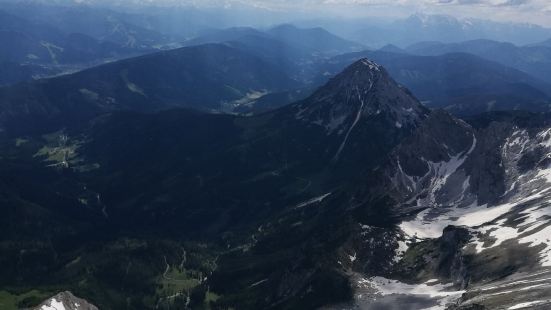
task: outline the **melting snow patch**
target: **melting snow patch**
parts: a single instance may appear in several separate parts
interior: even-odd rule
[[[331,195],[331,193],[327,193],[325,194],[311,199],[299,204],[295,207],[295,209],[299,209],[312,204],[321,202],[326,198]]]
[[[381,277],[375,277],[368,279],[360,279],[358,282],[358,286],[366,288],[371,288],[377,291],[379,295],[385,296],[390,295],[426,296],[436,300],[437,302],[437,306],[430,308],[435,310],[440,309],[445,309],[446,305],[458,299],[465,291],[461,291],[453,290],[452,284],[433,284],[439,280],[433,279],[421,284],[407,284],[396,280],[392,280]]]
[[[143,96],[146,96],[143,90],[135,84],[129,81],[127,81],[127,88],[132,92],[137,93]]]
[[[431,209],[427,209],[417,215],[415,219],[411,221],[402,222],[399,226],[405,234],[411,237],[426,238],[436,238],[440,237],[444,228],[450,225],[474,227],[479,226],[493,221],[510,211],[517,206],[541,197],[541,192],[515,202],[489,207],[485,204],[480,206],[474,204],[468,207],[462,208],[451,208],[442,214],[434,217],[430,213]],[[494,226],[489,226],[489,228],[494,228]]]
[[[58,299],[53,298],[50,300],[39,309],[42,310],[66,310],[65,306],[64,306],[63,302],[56,300]]]
[[[352,264],[357,258],[357,256],[355,252],[353,255],[349,255],[349,258]]]
[[[399,240],[398,242],[398,246],[396,250],[395,255],[393,259],[394,262],[399,262],[402,258],[405,252],[407,251],[408,247],[407,243],[404,241]]]
[[[518,304],[508,308],[508,310],[526,309],[531,308],[534,306],[542,305],[551,303],[551,300],[540,300],[538,301],[526,302]]]
[[[361,63],[369,67],[369,69],[373,70],[380,71],[380,66],[375,63],[367,59],[363,59]]]
[[[536,203],[535,205],[519,212],[515,219],[514,227],[509,226],[505,226],[506,219],[499,219],[496,223],[479,228],[478,230],[482,235],[486,235],[495,239],[494,243],[485,247],[483,243],[478,240],[474,242],[476,246],[476,251],[479,253],[485,249],[496,247],[508,240],[517,239],[520,244],[527,244],[530,246],[537,246],[545,243],[546,246],[540,253],[541,262],[543,266],[551,266],[551,221],[549,218],[551,212],[547,204]],[[542,198],[544,194],[549,193],[548,189],[536,193],[516,203],[515,206],[527,203],[534,202],[534,200]]]
[[[345,121],[347,117],[347,115],[342,115],[338,117],[333,117],[330,122],[326,125],[327,134],[329,135],[335,130],[341,126]]]
[[[537,135],[537,139],[540,144],[541,145],[548,148],[551,147],[551,128],[548,129],[541,132]]]
[[[361,104],[356,115],[354,120],[352,124],[349,128],[337,152],[334,157],[334,161],[338,160],[340,154],[344,148],[348,140],[350,134],[361,118],[361,116],[363,112],[365,104],[364,100],[361,96],[359,89],[356,86],[356,90],[358,98],[358,99],[361,103]],[[370,81],[370,85],[366,92],[370,92],[373,87],[373,81]]]
[[[470,148],[467,152],[460,153],[454,156],[450,156],[450,160],[446,162],[428,162],[429,166],[430,172],[433,176],[430,187],[429,202],[432,206],[436,204],[436,197],[437,193],[446,183],[449,177],[457,171],[463,164],[468,157],[474,150],[477,144],[477,139],[473,134],[473,140],[472,144]]]
[[[265,279],[261,280],[250,285],[249,288],[255,287],[259,285],[268,281],[268,279]]]

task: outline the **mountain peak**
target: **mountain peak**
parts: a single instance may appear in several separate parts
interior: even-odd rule
[[[343,134],[348,128],[353,127],[363,118],[384,118],[394,126],[400,128],[414,125],[428,114],[428,110],[406,89],[396,83],[382,66],[368,59],[364,58],[352,64],[317,91],[309,98],[299,104],[299,110],[296,118],[326,127],[328,134]]]
[[[338,160],[346,146],[352,141],[354,145],[364,143],[366,138],[373,138],[367,135],[379,132],[391,136],[396,139],[413,131],[428,115],[428,110],[406,89],[396,83],[389,75],[383,67],[368,59],[361,59],[348,67],[318,90],[310,97],[296,105],[296,119],[325,128],[327,136],[335,136],[340,141],[339,146],[334,156],[334,160]]]

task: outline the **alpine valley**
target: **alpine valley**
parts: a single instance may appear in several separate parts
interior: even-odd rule
[[[23,78],[0,89],[0,308],[41,310],[200,309],[441,309],[446,310],[551,309],[551,85],[542,75],[522,65],[507,67],[501,57],[496,63],[481,52],[467,54],[467,43],[424,43],[404,49],[389,45],[376,51],[318,28],[301,28],[286,24],[262,30],[250,28],[206,29],[192,39],[182,39],[182,47],[159,50],[151,44],[176,39],[139,16],[120,14],[107,19],[122,32],[88,33],[83,39],[120,60],[80,67],[78,72],[42,79]],[[51,70],[50,58],[44,63],[10,59],[13,72],[19,72],[18,65]],[[267,52],[287,45],[290,53],[279,58]],[[126,29],[140,44],[121,44]],[[56,22],[79,24],[65,15]],[[105,60],[90,47],[93,61]],[[19,6],[8,6],[10,14],[17,15]],[[50,15],[36,17],[43,22],[58,15]],[[13,25],[22,25],[23,21],[10,16]],[[533,47],[514,47],[526,51]]]

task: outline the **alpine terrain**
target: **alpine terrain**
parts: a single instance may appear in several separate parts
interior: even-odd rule
[[[407,18],[381,21],[347,18],[343,24],[320,13],[327,8],[372,8],[375,15],[389,3],[328,2],[303,4],[234,1],[206,5],[143,1],[16,2],[0,0],[0,39],[7,42],[0,65],[0,190],[0,310],[274,309],[331,309],[480,310],[551,309],[551,85],[546,75],[546,38],[551,32],[546,27],[499,21],[509,15],[496,12],[521,10],[524,18],[537,3],[446,1],[422,3],[438,12],[460,7],[466,15],[474,5],[480,14],[494,12],[496,21],[417,14]],[[403,1],[391,3],[392,13],[410,15],[414,3]],[[288,7],[306,6],[318,21]],[[483,40],[479,38],[510,38],[519,45]],[[349,38],[385,48],[369,49]],[[436,37],[445,43],[418,43]],[[333,25],[330,33],[317,25]],[[300,26],[287,23],[294,18]]]

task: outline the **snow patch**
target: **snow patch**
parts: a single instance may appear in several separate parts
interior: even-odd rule
[[[299,209],[312,204],[321,202],[326,198],[332,194],[331,192],[311,199],[301,203],[296,206],[295,205],[295,209]]]
[[[370,70],[380,71],[380,66],[374,62],[369,60],[370,59],[362,59],[362,61],[361,61],[363,65],[368,66]]]
[[[394,255],[393,261],[396,263],[400,261],[407,250],[408,248],[408,246],[406,242],[401,240],[398,240],[398,246],[395,252],[395,257]]]
[[[354,121],[348,130],[337,152],[334,157],[334,161],[337,161],[348,140],[350,134],[359,121],[363,112],[364,107],[365,103],[361,95],[359,90],[356,86],[356,90],[359,101],[360,100],[361,104],[359,108]],[[370,84],[370,85],[367,91],[371,90],[373,86],[373,82],[371,79]]]
[[[352,264],[353,263],[355,262],[357,258],[357,254],[355,252],[353,255],[349,255],[349,258]]]
[[[520,303],[516,305],[509,307],[508,310],[512,310],[525,309],[531,308],[534,306],[538,306],[542,305],[549,304],[551,303],[551,299],[547,299],[549,300],[539,300],[528,302]]]
[[[66,309],[62,301],[58,301],[56,298],[52,298],[38,310],[66,310]]]
[[[468,207],[462,208],[454,207],[443,210],[443,214],[436,216],[430,214],[431,209],[427,209],[417,215],[414,220],[402,222],[399,226],[405,234],[411,237],[424,238],[437,238],[441,236],[444,228],[450,225],[473,227],[480,226],[484,224],[489,223],[497,219],[501,216],[509,212],[514,208],[528,202],[541,197],[542,193],[537,193],[530,196],[511,203],[507,203],[495,206],[489,207],[485,204],[480,206],[475,204]],[[499,226],[489,226],[488,230]]]
[[[458,299],[465,291],[453,290],[453,284],[433,284],[439,280],[433,279],[421,284],[408,284],[395,280],[388,279],[383,277],[374,277],[369,279],[363,278],[358,281],[358,286],[366,288],[371,288],[377,291],[379,295],[383,296],[392,295],[400,295],[427,296],[436,300],[438,305],[430,309],[436,310],[445,309],[446,305]]]

